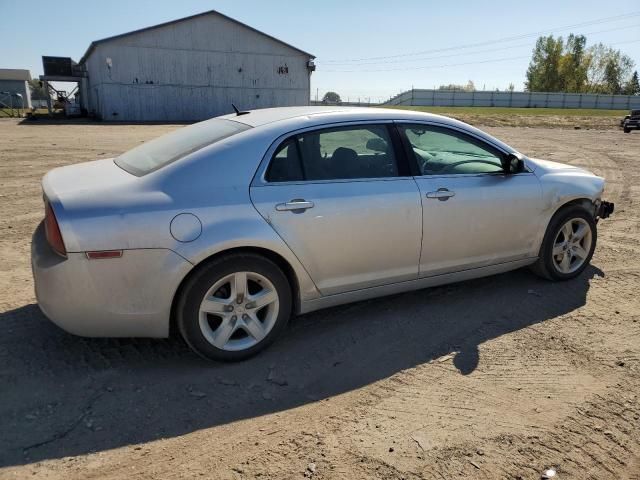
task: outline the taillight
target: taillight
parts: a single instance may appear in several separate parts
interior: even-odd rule
[[[46,201],[45,206],[45,230],[47,241],[55,252],[60,255],[66,257],[67,253],[57,220],[50,204]]]

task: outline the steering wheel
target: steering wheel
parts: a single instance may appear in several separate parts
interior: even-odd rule
[[[416,161],[419,163],[420,171],[426,170],[427,164],[437,157],[431,153],[414,147],[413,150]]]
[[[471,159],[473,160],[469,160],[461,161],[450,164],[445,165],[438,173],[446,173],[455,167],[461,165],[471,163],[479,163],[486,164],[494,166],[496,166],[495,162],[493,162],[485,160],[479,160]]]

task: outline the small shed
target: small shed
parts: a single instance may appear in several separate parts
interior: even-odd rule
[[[0,69],[0,108],[28,109],[32,109],[31,96],[31,91],[29,85],[31,78],[29,70],[19,69]]]

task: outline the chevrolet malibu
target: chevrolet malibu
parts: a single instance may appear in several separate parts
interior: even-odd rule
[[[614,205],[602,200],[605,180],[581,168],[527,157],[502,142],[469,125],[442,116],[389,109],[295,107],[239,112],[188,126],[137,147],[115,158],[56,168],[42,179],[46,218],[34,233],[32,245],[32,263],[37,300],[45,315],[69,333],[94,337],[167,337],[175,328],[198,355],[217,360],[242,360],[265,348],[283,331],[290,316],[345,303],[500,273],[526,266],[551,281],[569,280],[580,274],[589,263],[596,245],[598,219],[608,217]]]

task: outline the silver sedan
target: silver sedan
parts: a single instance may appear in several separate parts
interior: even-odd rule
[[[166,337],[174,327],[198,354],[214,360],[239,360],[261,351],[283,331],[291,315],[360,300],[500,273],[526,266],[549,280],[568,280],[580,274],[589,263],[596,245],[596,222],[613,212],[613,204],[603,201],[604,180],[580,168],[527,157],[475,127],[441,116],[387,109],[295,107],[241,112],[188,126],[137,147],[115,158],[62,167],[49,172],[42,181],[46,216],[32,238],[32,262],[37,299],[43,312],[60,327],[76,335]]]

